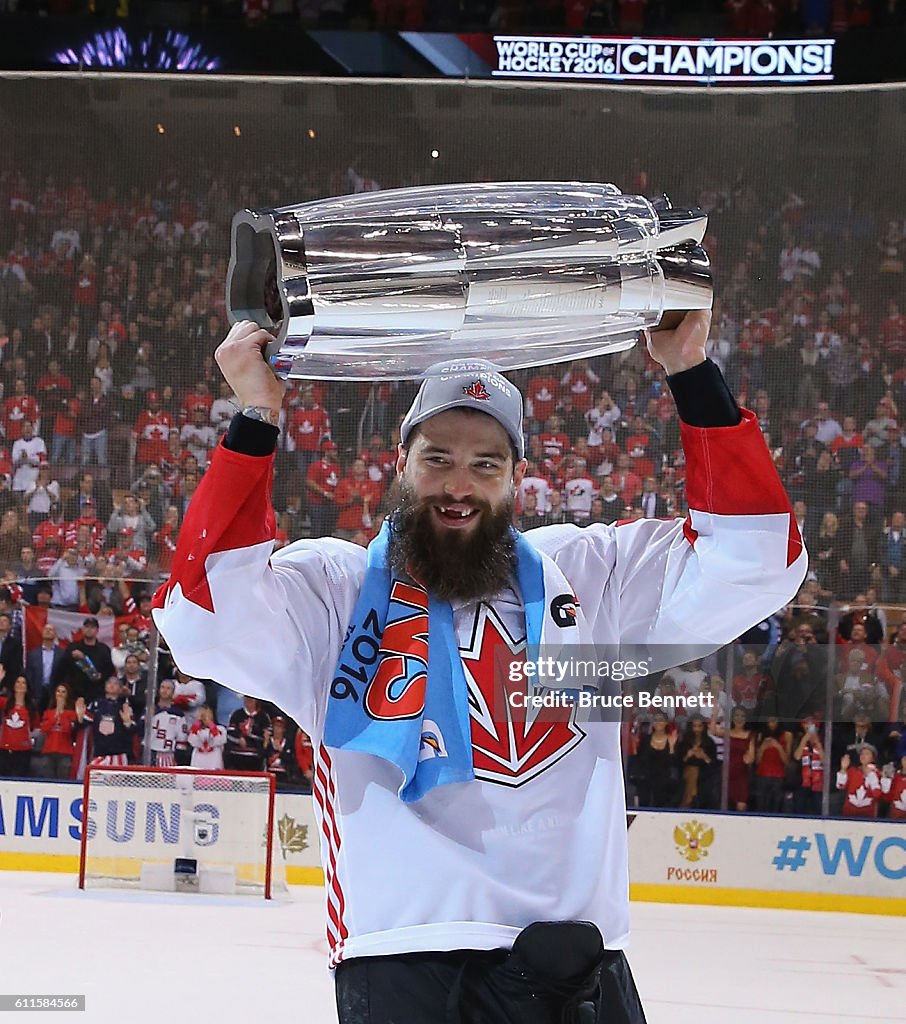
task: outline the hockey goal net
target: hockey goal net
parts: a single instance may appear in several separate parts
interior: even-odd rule
[[[270,899],[273,892],[287,889],[275,823],[274,778],[266,773],[195,770],[184,768],[111,767],[97,766],[87,768],[84,784],[83,819],[79,883],[81,888],[135,888],[174,891],[259,894]]]

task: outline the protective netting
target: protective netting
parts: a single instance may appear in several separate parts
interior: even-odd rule
[[[710,351],[741,401],[758,413],[810,547],[812,573],[798,601],[807,611],[779,613],[764,634],[791,645],[804,617],[828,643],[815,687],[798,707],[781,703],[794,751],[809,713],[852,729],[857,705],[870,715],[879,762],[898,762],[903,751],[893,728],[903,714],[899,667],[885,680],[869,672],[876,696],[844,676],[827,610],[851,624],[871,605],[887,604],[883,641],[897,633],[905,592],[901,408],[905,403],[906,180],[898,171],[904,89],[679,91],[485,84],[100,77],[6,78],[0,91],[0,119],[6,140],[0,157],[0,382],[2,399],[0,564],[17,600],[128,621],[136,596],[167,573],[182,516],[235,405],[211,358],[225,331],[224,292],[230,219],[238,208],[282,205],[352,191],[427,183],[530,179],[612,181],[628,192],[697,203],[711,214],[706,244],[714,266],[717,296]],[[522,501],[522,526],[569,519],[582,523],[685,512],[676,416],[660,371],[638,348],[629,353],[514,375],[531,401],[528,453],[548,488]],[[274,483],[280,542],[329,532],[366,544],[388,506],[396,426],[415,389],[410,384],[290,386]],[[745,708],[757,727],[774,706],[761,696]],[[770,675],[772,647],[758,664]]]

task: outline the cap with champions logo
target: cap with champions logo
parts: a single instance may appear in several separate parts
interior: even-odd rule
[[[405,445],[414,427],[437,414],[456,408],[471,408],[485,413],[496,419],[506,431],[514,446],[519,460],[524,457],[525,444],[522,427],[523,413],[523,400],[520,391],[508,380],[500,374],[492,363],[479,359],[460,359],[434,365],[428,369],[415,399],[401,425],[401,441]]]

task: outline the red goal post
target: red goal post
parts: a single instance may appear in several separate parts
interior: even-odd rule
[[[285,872],[276,835],[274,778],[270,773],[134,766],[121,767],[97,765],[87,767],[84,784],[79,886],[85,888],[135,888],[169,891],[232,892],[262,895],[269,900],[275,890],[286,890]]]

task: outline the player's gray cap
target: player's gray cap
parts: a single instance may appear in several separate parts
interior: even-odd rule
[[[405,446],[414,427],[437,414],[456,408],[472,408],[494,417],[508,433],[519,459],[523,459],[525,446],[522,426],[523,414],[523,402],[521,393],[512,383],[500,374],[492,363],[481,359],[458,359],[434,365],[430,367],[414,401],[401,425],[401,440]]]

